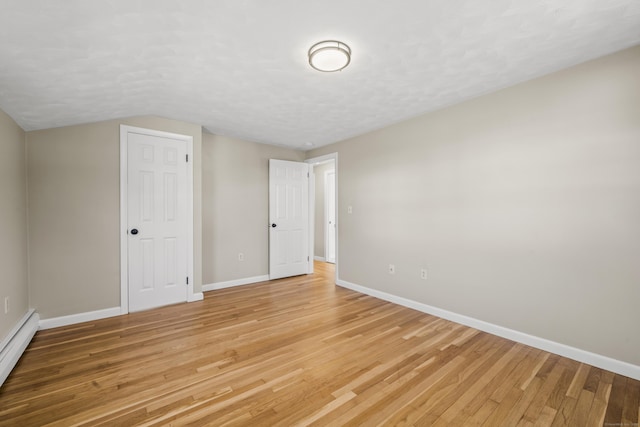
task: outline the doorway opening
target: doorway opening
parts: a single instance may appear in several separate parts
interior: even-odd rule
[[[267,225],[269,230],[269,279],[314,273],[314,261],[331,262],[335,267],[335,280],[338,276],[339,248],[338,239],[338,156],[336,152],[327,155],[309,159],[304,162],[297,162],[269,159],[269,221]],[[330,191],[324,191],[328,186]]]
[[[310,252],[315,261],[324,262],[335,264],[335,279],[338,278],[339,247],[338,240],[339,225],[338,212],[338,157],[337,152],[327,155],[305,160],[309,164],[312,178],[310,184]]]

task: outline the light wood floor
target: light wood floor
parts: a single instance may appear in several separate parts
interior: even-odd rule
[[[13,426],[132,425],[381,425],[590,426],[638,426],[640,382],[332,285],[333,265],[318,263],[317,274],[205,293],[205,301],[181,305],[39,332],[0,392],[0,424]]]

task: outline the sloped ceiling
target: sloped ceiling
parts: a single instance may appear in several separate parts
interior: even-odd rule
[[[640,0],[386,0],[330,0],[316,1],[282,0],[225,1],[185,0],[7,0],[0,2],[0,107],[27,131],[139,115],[158,115],[200,124],[210,132],[263,143],[306,149],[332,143],[640,43]],[[314,42],[334,38],[349,44],[354,54],[350,66],[339,73],[318,73],[307,64],[307,51]]]

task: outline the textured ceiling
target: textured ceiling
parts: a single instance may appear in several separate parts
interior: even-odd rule
[[[139,115],[158,115],[200,124],[210,132],[265,143],[306,149],[335,142],[640,43],[640,0],[334,0],[312,1],[288,0],[125,0],[0,0],[0,107],[27,131]],[[352,65],[339,73],[319,73],[308,66],[306,54],[312,44],[323,39],[338,39],[352,46]]]

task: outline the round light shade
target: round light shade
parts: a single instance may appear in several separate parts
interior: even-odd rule
[[[309,64],[316,70],[324,72],[333,72],[342,70],[350,63],[351,55],[351,49],[344,43],[337,41],[323,41],[313,45],[309,50],[308,54],[309,58]]]

